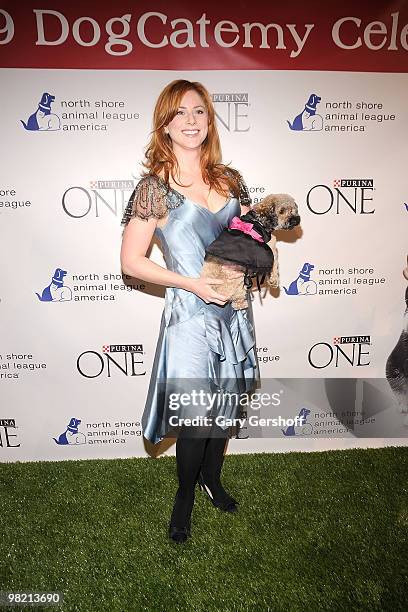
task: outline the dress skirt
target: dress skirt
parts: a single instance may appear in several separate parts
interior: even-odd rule
[[[214,423],[225,430],[236,424],[231,422],[240,417],[246,396],[259,378],[251,306],[246,310],[235,311],[229,302],[223,307],[207,303],[190,317],[170,325],[166,324],[166,311],[163,312],[147,398],[142,420],[143,435],[155,444],[168,435],[177,435],[179,427],[186,425],[207,426]]]

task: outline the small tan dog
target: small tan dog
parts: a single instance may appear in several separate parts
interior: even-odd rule
[[[206,250],[206,255],[202,270],[202,276],[208,276],[224,281],[224,285],[215,285],[216,290],[225,295],[229,295],[234,309],[238,310],[248,308],[247,295],[247,288],[252,286],[251,277],[261,275],[265,277],[267,285],[271,287],[279,287],[279,273],[276,247],[272,249],[267,244],[271,239],[272,230],[289,230],[300,224],[300,218],[295,200],[289,194],[269,194],[261,202],[253,206],[247,214],[232,219],[230,226],[222,231],[220,235]],[[242,276],[237,278],[229,278],[228,273],[225,267],[242,272]]]

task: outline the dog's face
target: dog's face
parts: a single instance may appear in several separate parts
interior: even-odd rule
[[[321,102],[321,97],[315,94],[311,94],[306,105],[309,106],[316,108],[317,104]]]
[[[65,276],[67,275],[67,271],[63,270],[64,269],[57,268],[54,273],[53,278],[53,280],[58,281],[63,281]]]
[[[55,100],[55,96],[48,93],[49,92],[44,92],[40,101],[40,104],[44,106],[50,106]]]
[[[69,423],[68,426],[70,428],[78,428],[78,426],[81,422],[81,420],[73,417],[74,418],[71,418]]]
[[[287,230],[292,229],[300,223],[300,218],[297,205],[294,199],[287,194],[272,194],[265,197],[262,201],[251,208],[251,211],[254,212],[266,229],[270,231],[277,229]]]
[[[311,271],[314,269],[314,265],[306,262],[303,266],[301,270],[301,274],[306,275],[310,275]]]

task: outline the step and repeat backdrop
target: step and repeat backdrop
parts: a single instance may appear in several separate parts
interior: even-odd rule
[[[225,161],[241,171],[255,204],[269,193],[289,193],[297,200],[302,221],[299,229],[278,233],[280,291],[254,293],[252,304],[262,385],[237,435],[229,444],[229,453],[266,452],[406,444],[408,426],[407,267],[408,186],[407,181],[408,81],[408,8],[393,2],[344,2],[336,7],[315,1],[267,5],[261,2],[184,3],[148,2],[85,2],[3,2],[0,7],[0,50],[2,161],[0,169],[1,278],[0,307],[2,328],[0,348],[0,461],[55,460],[173,454],[175,449],[168,441],[153,447],[142,438],[141,421],[164,304],[164,288],[122,274],[119,258],[122,234],[121,217],[139,176],[155,102],[164,85],[177,77],[202,82],[212,94]],[[280,399],[276,406],[263,405],[261,392],[272,388]],[[272,426],[267,418],[279,415],[294,419],[293,426]],[[159,243],[154,243],[149,257],[164,265]]]

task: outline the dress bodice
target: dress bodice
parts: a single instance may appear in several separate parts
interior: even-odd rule
[[[240,204],[238,198],[230,197],[220,210],[214,213],[184,196],[182,203],[177,207],[169,210],[168,218],[164,227],[156,227],[155,233],[160,243],[167,268],[184,276],[196,277],[200,276],[205,256],[205,251],[209,244],[215,240],[223,229],[228,226],[233,217],[240,215]],[[204,306],[211,308],[220,313],[223,308],[215,304],[206,304],[201,298],[190,292],[180,288],[167,287],[166,292],[165,314],[167,324],[179,322],[191,316]]]
[[[161,244],[166,264],[168,268],[181,274],[199,276],[205,255],[205,251],[209,244],[218,237],[219,233],[229,224],[233,217],[240,214],[240,206],[237,198],[230,197],[221,209],[214,213],[185,197],[182,204],[177,208],[169,210],[169,216],[165,226],[161,228],[157,226],[155,232]]]

